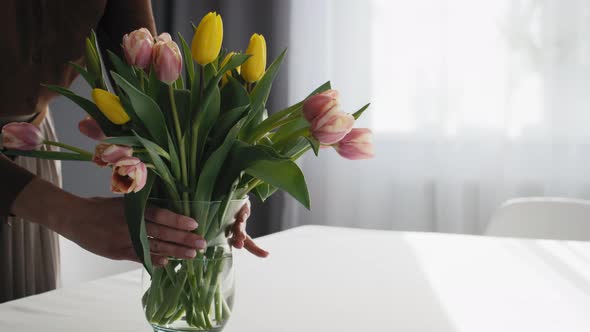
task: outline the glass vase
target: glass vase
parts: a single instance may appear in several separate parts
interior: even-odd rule
[[[170,258],[167,267],[153,269],[152,275],[144,271],[142,279],[143,290],[142,303],[146,318],[155,331],[221,331],[232,314],[234,295],[234,276],[232,251],[227,239],[229,229],[235,220],[235,216],[246,202],[246,199],[227,202],[175,202],[153,199],[148,202],[194,218],[200,223],[196,232],[205,237],[209,246],[192,259],[178,259]]]

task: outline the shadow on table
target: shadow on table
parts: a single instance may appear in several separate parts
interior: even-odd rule
[[[552,251],[544,247],[538,241],[528,241],[522,243],[523,247],[527,249],[542,262],[558,275],[585,294],[590,296],[590,280],[574,269],[574,268],[559,257]],[[582,259],[590,266],[590,260],[585,256],[578,252],[574,255]],[[559,243],[560,247],[567,249],[571,254],[573,248],[566,243]]]

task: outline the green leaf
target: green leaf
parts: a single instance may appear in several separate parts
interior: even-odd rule
[[[206,87],[203,93],[202,97],[198,102],[200,103],[199,108],[201,110],[206,109],[211,102],[214,97],[215,99],[215,90],[219,91],[219,83],[224,73],[228,70],[230,70],[242,64],[250,56],[242,54],[235,54],[222,69],[221,71],[217,72],[212,64],[205,66],[204,71],[204,78],[203,83]],[[193,95],[192,102],[194,106],[198,105],[194,103],[196,98],[195,94],[195,88],[193,85]],[[200,113],[193,116],[198,117]]]
[[[193,62],[191,49],[188,45],[186,41],[180,32],[178,34],[182,49],[184,64],[185,62],[186,78],[187,86],[190,87],[192,86],[192,82],[194,77],[194,62]]]
[[[93,102],[74,93],[70,90],[56,85],[43,85],[48,89],[52,91],[62,95],[78,105],[79,106],[86,111],[86,113],[98,122],[100,126],[104,133],[108,136],[120,136],[124,131],[118,126],[109,121]]]
[[[264,202],[278,190],[278,188],[270,185],[266,183],[263,183],[259,185],[253,190],[253,192],[258,199],[262,202]]]
[[[104,80],[102,69],[103,60],[100,52],[96,34],[94,30],[91,30],[90,36],[87,40],[87,48],[90,47],[92,53],[91,57],[93,57],[89,61],[88,54],[86,60],[87,66],[87,70],[94,75],[97,79],[96,85],[103,89],[108,90]],[[90,45],[88,45],[88,40],[90,41]],[[96,64],[94,63],[96,60]]]
[[[132,146],[143,146],[137,137],[133,136],[121,136],[119,137],[110,137],[103,140],[103,142],[113,144]]]
[[[211,100],[205,108],[201,110],[197,117],[193,131],[193,135],[197,134],[197,162],[199,163],[202,159],[203,154],[205,151],[205,146],[210,132],[218,119],[220,112],[220,93],[217,86],[213,90]]]
[[[319,157],[320,143],[317,139],[313,138],[315,137],[305,136],[305,138],[309,143],[309,144],[314,152],[315,155]]]
[[[108,57],[110,59],[115,71],[116,72],[127,81],[131,83],[135,87],[139,89],[139,80],[134,71],[132,67],[131,67],[125,62],[116,54],[109,50],[107,50]]]
[[[242,120],[235,125],[230,131],[225,139],[223,144],[217,149],[205,163],[198,180],[195,196],[195,201],[206,202],[210,201],[216,186],[217,179],[233,145],[244,121]],[[201,221],[205,220],[205,221],[209,220],[208,215],[209,211],[204,208],[196,210],[197,220]],[[198,233],[204,235],[209,226],[205,223],[199,224]]]
[[[357,112],[353,113],[353,116],[355,120],[357,119],[369,108],[370,104],[371,103],[368,103],[359,110]]]
[[[94,75],[90,73],[83,67],[76,63],[70,60],[69,64],[73,67],[74,67],[77,72],[81,75],[90,86],[92,89],[97,88],[97,87],[96,83],[97,79]]]
[[[216,181],[221,169],[229,154],[239,131],[244,121],[242,120],[237,123],[230,131],[226,137],[222,145],[212,153],[211,157],[206,161],[200,174],[195,195],[195,201],[210,201],[214,190]]]
[[[175,90],[175,98],[177,109],[179,116],[181,129],[184,134],[188,129],[190,124],[190,116],[191,110],[190,106],[191,92],[188,90]]]
[[[95,77],[99,78],[102,74],[100,62],[98,55],[98,53],[93,44],[95,44],[88,37],[85,42],[86,50],[86,61],[89,72]]]
[[[181,174],[180,163],[177,151],[174,143],[171,136],[169,134],[168,139],[168,144],[170,152],[169,154],[170,156],[169,160],[171,165],[172,171],[174,178],[179,179],[181,178]],[[178,142],[179,145],[184,143],[182,142]]]
[[[168,143],[168,133],[165,119],[157,103],[147,95],[137,89],[121,76],[114,72],[111,72],[115,81],[128,95],[133,106],[134,111],[139,119],[148,131],[156,143],[165,147]]]
[[[241,137],[248,137],[256,126],[262,122],[262,117],[272,86],[272,84],[277,75],[284,58],[286,54],[287,50],[284,50],[274,62],[269,67],[263,76],[258,82],[250,95],[250,100],[251,110],[248,119],[240,136]]]
[[[165,93],[161,92],[163,91],[167,92],[167,85],[159,80],[154,70],[152,69],[149,74],[148,80],[148,84],[147,93],[152,99],[157,100],[158,100],[159,96]]]
[[[154,147],[156,144],[140,136],[134,132],[134,133],[140,142],[146,149],[155,168],[162,180],[170,186],[170,188],[175,188],[175,182],[173,178],[169,169],[158,153],[155,151]]]
[[[235,109],[235,108],[247,105],[250,103],[250,99],[248,93],[244,87],[239,81],[232,77],[228,77],[228,82],[221,90],[221,108],[222,112]]]
[[[212,146],[216,146],[220,144],[229,131],[243,116],[247,112],[248,105],[244,105],[246,106],[241,106],[223,113],[218,119],[215,124],[215,125],[211,131],[210,137]]]
[[[228,71],[234,70],[235,69],[243,64],[251,55],[246,54],[236,53],[230,59],[223,67],[219,69],[218,75],[220,78]]]
[[[201,82],[201,66],[197,64],[195,68],[194,77],[190,88],[191,94],[191,105],[190,109],[193,114],[191,117],[192,121],[196,116],[197,109],[201,100],[201,86],[200,88]]]
[[[8,156],[23,156],[41,159],[58,160],[84,161],[92,161],[92,156],[83,155],[76,153],[63,152],[51,151],[31,151],[9,150],[5,150],[0,152],[0,154],[4,154]]]
[[[281,153],[290,158],[292,158],[295,156],[304,149],[308,147],[310,143],[306,138],[302,137],[297,137],[296,139],[292,140],[281,149]]]
[[[242,174],[244,170],[251,166],[256,162],[262,160],[287,160],[289,159],[279,154],[271,147],[260,145],[252,145],[242,141],[237,140],[232,147],[232,149],[222,173],[223,173],[224,177],[218,181],[218,184],[216,190],[221,193],[226,193],[229,189],[231,184]]]
[[[317,94],[322,93],[328,90],[332,89],[330,80],[326,82],[314,90],[308,97]]]
[[[310,199],[305,179],[303,173],[296,163],[290,160],[259,160],[246,169],[246,173],[288,193],[305,207],[310,210]]]
[[[294,133],[303,129],[310,126],[309,122],[304,118],[300,118],[296,120],[288,123],[284,125],[272,135],[272,139],[276,142],[281,141],[285,139]]]
[[[143,264],[145,268],[151,276],[153,271],[153,267],[151,259],[149,242],[147,237],[146,224],[144,217],[145,210],[148,198],[156,176],[149,170],[147,181],[145,187],[137,193],[129,193],[124,196],[125,215],[132,244],[136,254]]]

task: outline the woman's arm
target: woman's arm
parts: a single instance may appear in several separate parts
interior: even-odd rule
[[[10,209],[14,201],[23,188],[34,178],[34,175],[25,169],[14,163],[0,152],[0,218],[8,216],[10,213]]]
[[[32,180],[17,196],[12,206],[12,213],[31,221],[44,225],[88,250],[96,254],[113,259],[122,259],[138,261],[130,240],[124,213],[124,207],[122,198],[82,198],[67,192],[38,177]],[[166,257],[189,258],[196,256],[196,250],[206,249],[206,243],[202,237],[191,232],[197,227],[197,222],[188,217],[179,215],[164,209],[151,207],[146,210],[147,228],[151,247],[152,259],[156,265],[165,265],[167,261]]]

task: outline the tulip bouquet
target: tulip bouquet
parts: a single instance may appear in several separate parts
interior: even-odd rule
[[[195,29],[191,47],[179,34],[180,47],[166,32],[154,38],[147,29],[139,29],[124,36],[122,43],[124,60],[110,50],[100,53],[94,33],[86,41],[86,68],[72,63],[92,88],[92,101],[59,86],[46,86],[80,106],[89,116],[79,123],[80,132],[99,141],[93,153],[62,143],[45,140],[37,127],[27,123],[8,124],[2,129],[3,154],[53,159],[91,161],[102,167],[112,167],[111,190],[124,195],[126,217],[135,251],[151,276],[151,287],[144,293],[143,302],[148,320],[156,328],[172,329],[180,319],[183,329],[205,330],[220,328],[230,315],[232,296],[221,286],[223,266],[220,259],[229,255],[227,236],[235,214],[251,193],[263,202],[279,189],[285,191],[306,207],[310,208],[310,200],[304,176],[295,161],[311,149],[317,157],[321,147],[332,147],[346,159],[367,159],[374,155],[369,129],[353,129],[355,121],[367,108],[368,104],[351,115],[342,111],[338,92],[325,83],[300,102],[267,116],[265,105],[286,52],[281,53],[267,68],[266,42],[262,35],[253,34],[245,53],[222,51],[223,26],[221,16],[209,12]],[[144,218],[146,204],[157,204],[198,220],[196,232],[207,240],[208,248],[192,259],[173,262],[164,268],[153,268]],[[36,151],[43,144],[57,146],[67,151]],[[107,86],[103,65],[111,69],[112,89]]]

